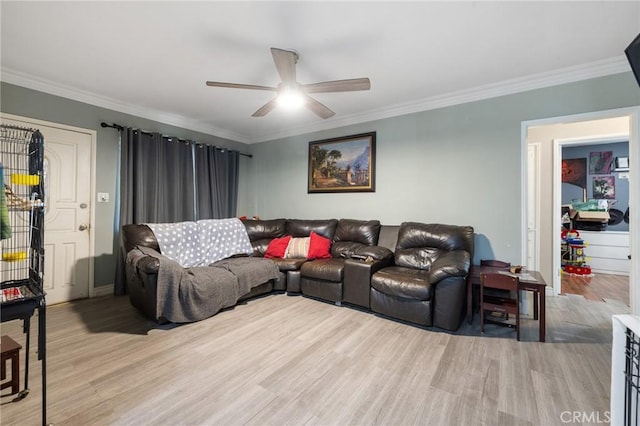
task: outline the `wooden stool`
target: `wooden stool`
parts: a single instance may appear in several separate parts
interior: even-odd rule
[[[7,335],[2,335],[0,343],[1,357],[0,361],[1,375],[2,380],[6,380],[6,362],[11,359],[11,381],[0,384],[0,390],[11,386],[11,394],[15,394],[19,392],[19,351],[23,347]]]

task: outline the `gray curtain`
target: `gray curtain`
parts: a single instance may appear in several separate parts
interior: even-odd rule
[[[210,146],[201,146],[189,141],[182,141],[155,133],[151,134],[138,130],[124,127],[120,133],[120,199],[118,232],[122,225],[136,223],[159,223],[176,222],[212,218],[223,218],[235,216],[237,200],[239,153]],[[114,294],[121,295],[126,293],[126,285],[124,265],[124,254],[119,243],[120,252],[118,258]],[[119,233],[116,240],[121,241]]]
[[[195,145],[195,170],[197,193],[197,219],[214,219],[234,217],[236,215],[239,171],[239,152],[206,145]]]

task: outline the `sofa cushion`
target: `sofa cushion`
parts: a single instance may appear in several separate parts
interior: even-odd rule
[[[290,219],[286,221],[286,234],[294,237],[309,237],[311,230],[322,236],[333,240],[338,222],[338,219],[316,220],[310,220]]]
[[[407,268],[398,266],[390,266],[380,270],[373,275],[371,281],[371,286],[380,292],[385,294],[408,299],[421,300],[431,300],[433,293],[433,288],[429,281],[429,274],[427,271],[420,269]]]
[[[321,259],[331,258],[331,240],[327,238],[321,236],[313,231],[311,231],[310,236],[310,240],[309,249],[306,257],[308,260]]]
[[[443,253],[448,252],[462,250],[472,253],[473,247],[473,228],[469,226],[460,226],[437,224],[427,224],[412,222],[406,222],[400,225],[395,253],[395,265],[428,270],[431,266]]]
[[[431,247],[446,251],[463,250],[473,253],[473,228],[469,226],[462,226],[439,224],[428,224],[413,222],[403,222],[398,231],[398,236],[396,248],[403,249],[418,247]]]
[[[303,237],[301,238],[292,238],[291,237],[284,256],[286,258],[302,258],[306,259],[309,249],[310,237]]]
[[[274,219],[272,220],[244,220],[243,222],[247,230],[247,233],[251,242],[267,239],[272,240],[270,239],[281,237],[285,235],[285,227],[286,219]]]
[[[254,220],[248,219],[243,221],[245,226],[254,251],[253,256],[263,256],[266,251],[271,240],[285,235],[285,219],[261,220]]]
[[[370,246],[377,245],[381,226],[379,220],[371,220],[367,221],[348,219],[340,219],[337,226],[334,239],[337,242],[342,241],[355,242]]]
[[[272,239],[268,245],[264,255],[265,258],[284,258],[288,246],[292,236],[283,236],[285,237],[276,238]]]
[[[343,278],[344,265],[345,263],[344,259],[336,258],[332,258],[328,259],[321,259],[305,262],[300,269],[303,277],[320,279],[321,280],[335,282],[341,282]]]
[[[302,265],[307,261],[306,258],[296,258],[298,259],[292,258],[289,259],[285,258],[273,258],[271,259],[278,267],[280,271],[299,271]]]

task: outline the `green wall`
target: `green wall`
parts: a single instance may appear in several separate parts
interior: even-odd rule
[[[404,221],[414,221],[472,225],[477,232],[475,260],[482,258],[497,258],[517,263],[521,262],[521,123],[525,121],[640,105],[640,90],[630,72],[595,79],[464,104],[258,144],[252,148],[257,161],[252,163],[256,203],[253,211],[242,212],[249,215],[258,214],[264,218],[288,217],[305,218],[337,218],[380,219],[383,224],[398,224]],[[307,172],[308,142],[370,131],[377,131],[376,193],[307,194]]]
[[[107,192],[112,195],[109,203],[94,203],[96,221],[94,229],[95,239],[94,287],[113,284],[115,279],[115,265],[114,248],[118,246],[114,236],[115,228],[115,200],[119,153],[119,134],[114,128],[101,128],[100,123],[104,121],[162,133],[167,135],[176,136],[222,147],[248,152],[248,145],[188,130],[119,112],[32,90],[2,82],[0,88],[0,112],[97,131],[96,164],[96,192]],[[239,196],[243,197],[241,203],[246,203],[247,172],[242,172],[251,160],[241,155],[241,188]]]
[[[385,224],[398,224],[407,220],[472,225],[477,231],[475,259],[494,257],[518,263],[521,259],[521,122],[531,120],[640,105],[640,90],[630,72],[449,107],[250,145],[203,134],[5,83],[1,85],[0,110],[6,113],[96,130],[97,144],[96,191],[115,194],[119,137],[115,130],[100,128],[100,121],[113,122],[196,140],[255,154],[253,159],[242,157],[238,215],[258,215],[262,217],[379,219]],[[306,194],[308,142],[370,131],[377,131],[376,193]],[[113,283],[115,267],[114,248],[114,203],[112,198],[112,203],[96,204],[95,286]]]

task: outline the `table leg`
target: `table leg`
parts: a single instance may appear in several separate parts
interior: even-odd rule
[[[467,279],[467,310],[466,314],[467,318],[467,323],[470,324],[472,323],[473,317],[472,295],[473,293],[472,289],[473,285],[470,279]]]
[[[11,359],[12,367],[11,390],[11,394],[15,394],[19,393],[19,371],[20,367],[19,356],[19,350],[16,350],[15,355]]]
[[[539,307],[540,308],[539,315],[539,328],[540,326],[539,334],[539,338],[541,342],[545,342],[546,336],[546,303],[545,298],[546,300],[544,288],[542,291],[538,291],[539,296],[540,300]]]

